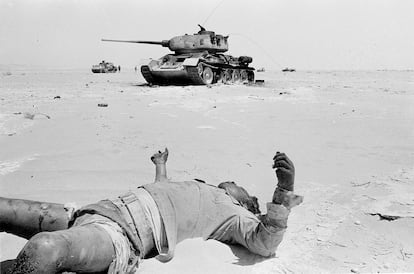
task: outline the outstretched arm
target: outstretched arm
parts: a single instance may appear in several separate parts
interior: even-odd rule
[[[273,204],[282,205],[290,210],[293,207],[299,204],[303,201],[303,197],[293,194],[294,186],[295,172],[295,168],[293,162],[289,159],[285,153],[277,152],[273,159],[274,162],[272,168],[276,169],[276,174],[278,183],[273,196],[272,201]]]
[[[241,244],[254,253],[263,256],[270,256],[274,254],[278,246],[282,240],[287,227],[287,221],[291,208],[299,204],[303,201],[303,197],[293,194],[295,169],[291,160],[283,153],[277,152],[273,159],[273,167],[276,171],[278,182],[271,202],[267,204],[267,214],[261,215],[259,220],[250,214],[246,214],[237,218],[232,221],[230,229],[225,229],[225,231],[231,231],[231,233],[226,233],[220,240],[224,242],[235,243]]]
[[[169,153],[167,148],[166,147],[164,152],[159,151],[159,152],[154,154],[151,158],[151,160],[154,164],[156,167],[156,171],[154,183],[161,182],[167,182],[169,181],[167,177],[166,164],[168,157],[168,153]]]

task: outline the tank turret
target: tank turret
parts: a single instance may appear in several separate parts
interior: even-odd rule
[[[187,34],[173,37],[169,40],[155,41],[102,39],[102,41],[111,42],[120,42],[159,45],[163,47],[167,47],[175,54],[169,54],[157,60],[153,60],[147,65],[141,66],[141,71],[143,76],[149,84],[209,84],[217,82],[252,82],[254,79],[254,68],[247,66],[252,62],[252,58],[247,56],[236,57],[222,54],[228,51],[228,36],[223,36],[212,31],[208,31],[199,24],[200,29],[197,33],[190,35]]]
[[[113,42],[139,43],[142,44],[151,44],[160,45],[164,47],[168,47],[172,51],[179,54],[186,53],[191,53],[195,52],[206,51],[210,53],[220,53],[228,51],[228,41],[227,43],[228,36],[219,35],[212,31],[206,31],[203,27],[199,25],[201,29],[198,33],[191,35],[187,35],[178,36],[174,37],[169,40],[155,41],[127,40],[102,39],[102,41]]]

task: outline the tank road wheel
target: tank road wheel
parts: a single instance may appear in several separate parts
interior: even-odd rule
[[[202,63],[198,63],[197,67],[197,71],[199,76],[202,76],[203,70],[204,67]]]
[[[248,81],[249,83],[253,83],[255,79],[255,76],[254,71],[248,71],[247,73],[248,77]]]
[[[232,77],[232,71],[228,69],[226,69],[221,72],[221,82],[225,84],[231,83]]]
[[[248,80],[248,75],[246,70],[241,70],[240,73],[241,81],[242,83],[246,83]]]
[[[232,81],[233,83],[237,83],[240,82],[241,77],[240,75],[240,71],[237,69],[235,69],[232,74]]]
[[[223,81],[224,71],[214,71],[214,79],[213,83],[223,83]]]
[[[213,82],[214,78],[214,74],[211,68],[206,66],[203,70],[202,75],[203,80],[206,85],[211,85]]]

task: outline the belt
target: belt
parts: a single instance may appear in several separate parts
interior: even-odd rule
[[[151,228],[148,220],[143,210],[142,205],[140,201],[134,193],[130,192],[120,196],[112,201],[120,210],[126,221],[131,228],[134,234],[138,240],[140,251],[140,257],[142,258],[151,250],[154,245],[154,242]]]

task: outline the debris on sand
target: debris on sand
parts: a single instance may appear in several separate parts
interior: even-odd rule
[[[264,86],[265,82],[265,80],[259,79],[258,80],[254,80],[256,81],[252,83],[248,82],[250,83],[245,83],[245,85],[250,86]]]
[[[61,97],[59,96],[55,96],[54,99],[61,99]]]
[[[40,115],[44,116],[48,119],[52,119],[51,118],[49,115],[42,113],[33,113],[25,112],[24,114],[24,118],[32,120],[34,119],[36,115]]]
[[[380,220],[394,221],[395,220],[402,218],[401,216],[388,215],[379,213],[369,213],[370,215],[375,216],[379,216]]]
[[[106,103],[100,103],[99,102],[98,107],[108,107],[108,104]]]

